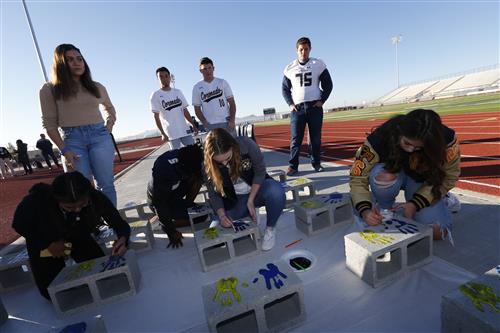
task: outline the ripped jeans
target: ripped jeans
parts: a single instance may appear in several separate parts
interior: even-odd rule
[[[375,182],[375,179],[380,172],[384,170],[384,163],[378,163],[370,172],[369,180],[373,201],[378,203],[381,209],[390,209],[394,205],[396,197],[399,193],[400,190],[404,190],[405,198],[407,202],[412,199],[415,192],[422,186],[422,182],[417,182],[405,173],[403,170],[395,174],[396,178],[393,184],[386,187],[382,187]],[[438,224],[442,230],[447,228],[451,231],[453,220],[451,214],[447,208],[443,198],[437,202],[416,212],[414,220],[420,223],[429,225],[434,224]]]

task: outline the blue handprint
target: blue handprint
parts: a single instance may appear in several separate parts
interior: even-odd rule
[[[100,272],[104,272],[104,271],[113,269],[124,266],[126,263],[126,259],[122,256],[110,256],[108,260],[105,262],[101,263],[101,268]]]
[[[248,224],[242,221],[236,221],[234,222],[233,223],[233,228],[235,232],[236,233],[240,231],[246,230]]]
[[[406,234],[414,234],[414,233],[419,231],[418,227],[414,224],[405,222],[405,221],[400,220],[396,219],[393,218],[392,221],[397,222],[395,225],[395,226],[401,233]],[[393,223],[387,223],[390,221],[387,221],[384,223],[391,224]]]
[[[340,202],[342,199],[342,194],[340,193],[332,193],[327,196],[329,197],[325,199],[324,202],[329,204],[336,203]]]
[[[274,283],[274,286],[278,289],[280,289],[284,284],[282,280],[281,281],[280,276],[286,280],[287,276],[279,270],[277,266],[271,263],[269,263],[266,265],[268,269],[260,269],[259,272],[264,278],[265,280],[267,289],[269,290],[272,288],[271,281],[271,279]]]
[[[206,210],[206,207],[204,205],[200,205],[195,203],[191,208],[190,206],[191,210],[192,211],[198,213]]]

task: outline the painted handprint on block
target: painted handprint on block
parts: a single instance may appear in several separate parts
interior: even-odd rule
[[[391,242],[395,240],[395,238],[390,236],[384,235],[380,235],[369,229],[364,229],[363,232],[359,233],[362,238],[371,243],[377,245],[387,245],[393,243]]]
[[[324,201],[324,203],[332,204],[333,203],[338,203],[342,201],[342,194],[340,193],[332,193],[327,196],[327,197]]]
[[[203,238],[212,240],[217,238],[218,236],[218,232],[217,228],[213,227],[209,228],[204,231]]]
[[[280,271],[278,267],[275,264],[269,263],[265,266],[269,269],[260,269],[259,272],[264,278],[265,279],[266,287],[269,290],[273,289],[272,288],[272,284],[273,282],[275,288],[280,289],[284,284],[284,283],[281,279],[281,278],[286,279],[287,277],[284,273]],[[258,279],[257,277],[253,282],[256,283]]]
[[[216,286],[216,292],[213,298],[213,302],[217,303],[220,300],[221,305],[225,306],[226,305],[230,306],[233,302],[234,297],[234,301],[238,302],[242,299],[236,288],[237,287],[238,279],[234,277],[230,277],[226,279],[221,279],[217,281]]]
[[[386,224],[392,224],[388,222],[395,222],[394,227],[402,233],[405,234],[413,234],[419,231],[419,229],[417,225],[393,218],[391,221],[385,221]]]
[[[125,266],[126,262],[126,259],[122,256],[110,256],[108,260],[105,262],[101,263],[101,268],[100,272],[102,272],[120,267]]]
[[[233,228],[235,232],[236,233],[240,231],[242,231],[246,230],[248,224],[243,221],[236,221],[234,222],[233,223]]]
[[[470,283],[464,284],[459,287],[459,289],[462,293],[464,295],[469,298],[477,310],[484,312],[483,306],[487,307],[489,306],[491,310],[495,312],[500,313],[500,307],[497,305],[500,301],[500,297],[494,293],[493,289],[489,286],[483,284],[471,282]]]

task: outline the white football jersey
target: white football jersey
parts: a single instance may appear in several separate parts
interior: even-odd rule
[[[226,99],[233,97],[232,91],[229,85],[225,80],[219,78],[215,78],[209,83],[202,80],[193,87],[192,102],[193,106],[200,106],[203,114],[208,122],[211,124],[228,122],[229,114],[229,105]]]
[[[302,66],[297,59],[290,63],[284,70],[284,74],[290,81],[292,85],[291,91],[294,104],[319,100],[321,99],[321,94],[319,77],[326,68],[326,64],[322,60],[315,58],[309,58],[309,61]]]
[[[175,139],[189,135],[190,135],[190,128],[184,116],[184,109],[188,107],[188,104],[183,94],[180,89],[171,88],[171,90],[167,91],[160,89],[156,91],[152,94],[150,99],[151,111],[154,113],[160,113],[164,129],[170,140],[171,139]]]

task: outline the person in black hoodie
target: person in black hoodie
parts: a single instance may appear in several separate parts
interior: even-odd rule
[[[147,192],[148,202],[152,210],[157,214],[163,230],[168,236],[169,240],[167,247],[177,248],[183,246],[182,239],[182,233],[176,230],[177,227],[190,225],[187,209],[192,206],[195,198],[201,188],[202,180],[202,166],[203,156],[202,149],[197,145],[189,145],[178,149],[170,150],[159,156],[155,162],[152,171],[152,177],[148,184]]]
[[[267,215],[267,227],[264,234],[262,245],[262,249],[266,251],[271,249],[275,245],[276,233],[275,226],[286,204],[285,192],[281,184],[267,175],[262,153],[256,143],[247,137],[234,137],[223,129],[213,129],[208,133],[204,146],[204,168],[206,175],[210,201],[212,207],[217,214],[222,227],[233,227],[233,221],[248,216],[256,223],[257,214],[255,207],[265,206]]]
[[[31,188],[28,195],[23,199],[16,209],[12,225],[15,230],[26,239],[27,250],[33,275],[36,283],[42,296],[49,299],[47,288],[57,275],[65,266],[65,258],[69,256],[74,259],[77,263],[104,256],[103,252],[92,236],[92,232],[102,225],[102,219],[116,232],[118,239],[113,243],[112,255],[120,256],[126,251],[131,228],[121,217],[118,211],[106,196],[93,188],[89,180],[80,173],[76,171],[57,176],[51,185],[43,183],[38,183]]]

